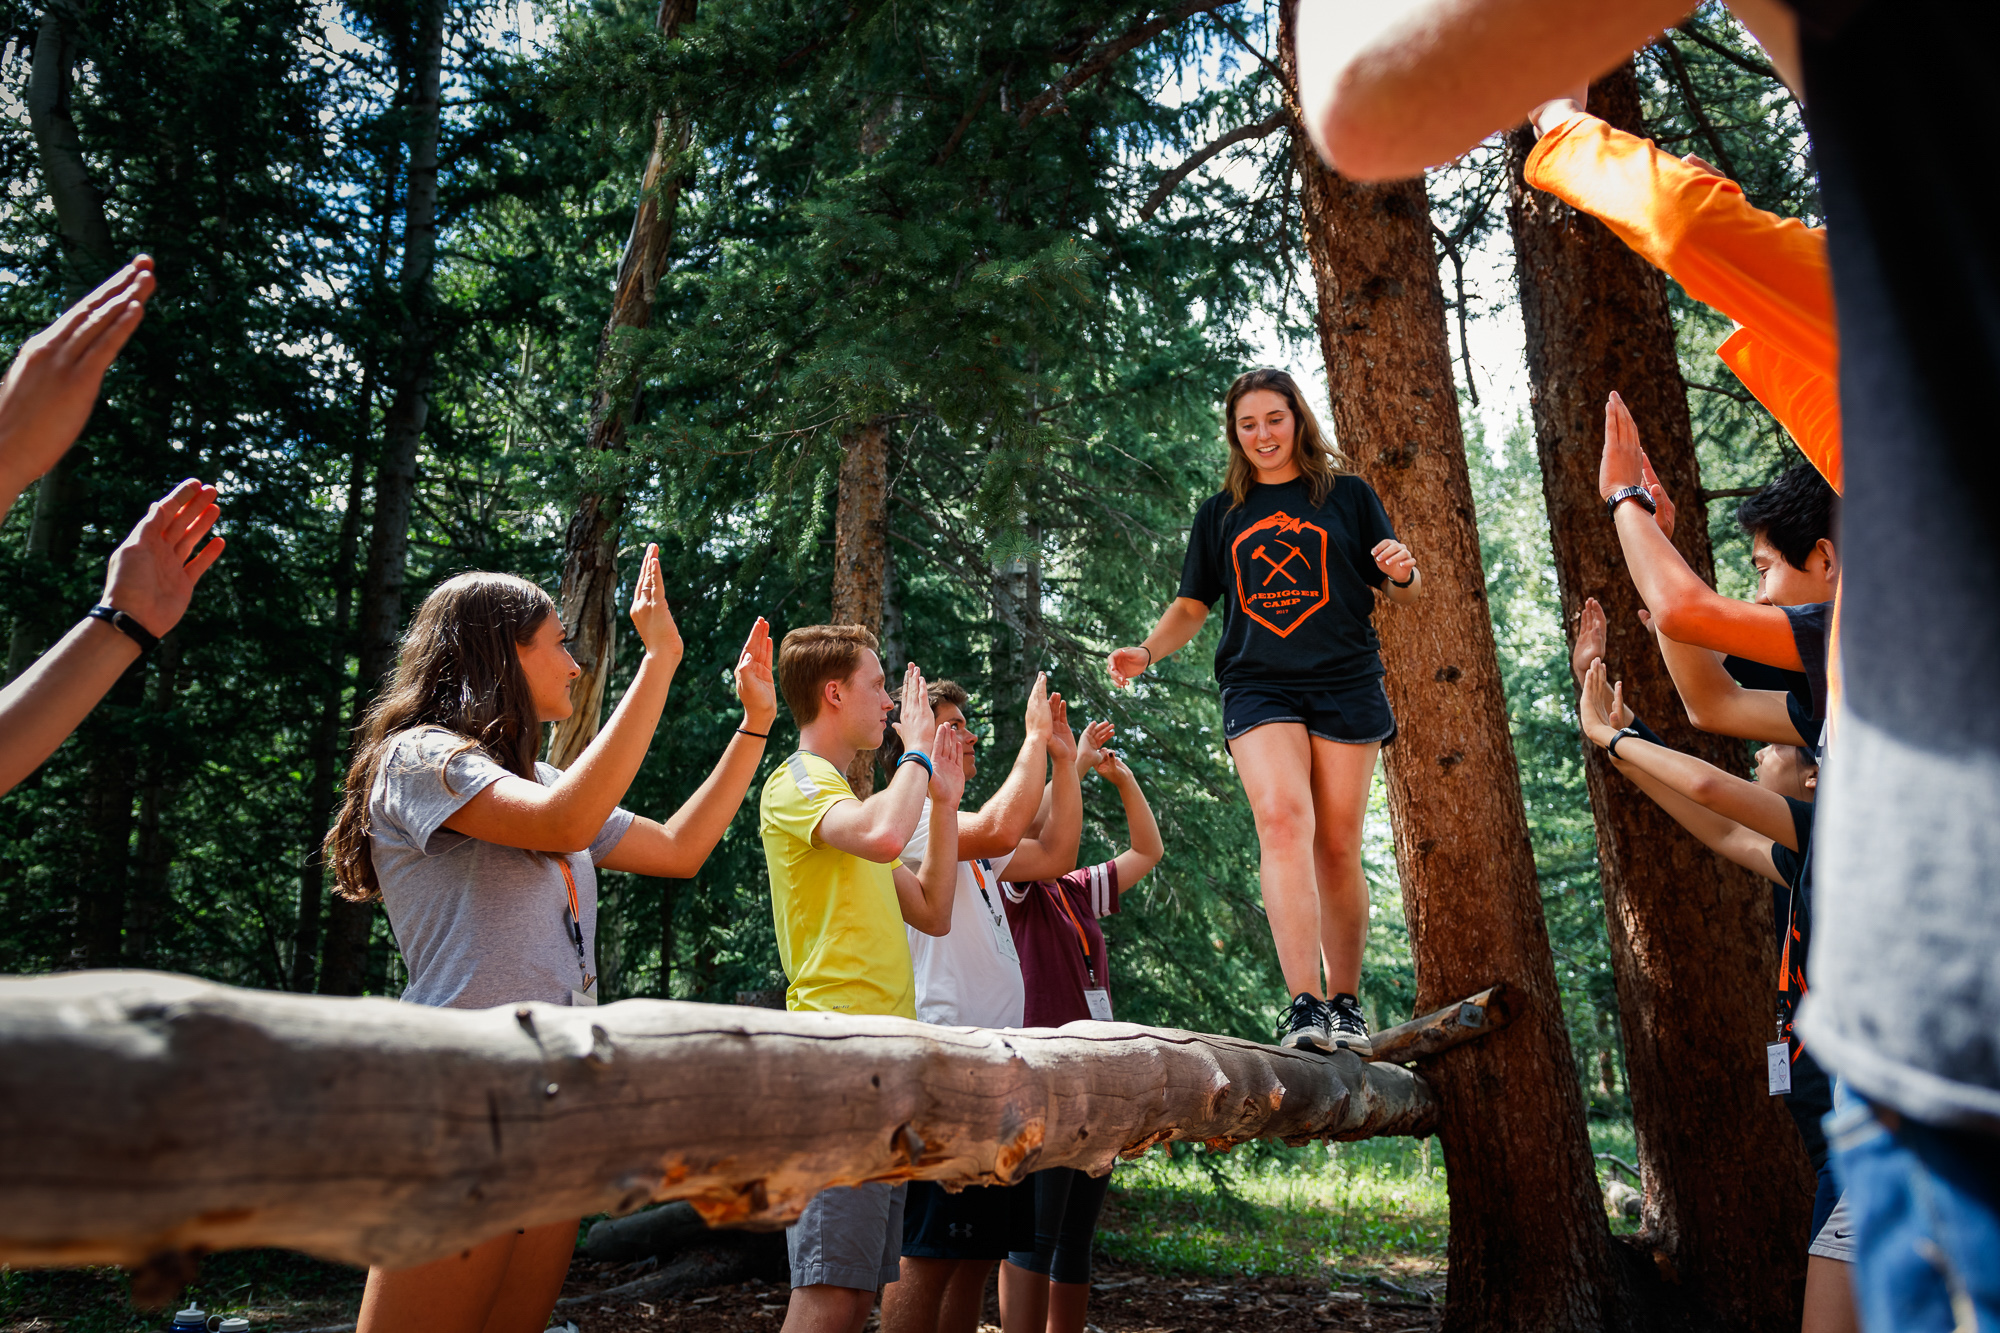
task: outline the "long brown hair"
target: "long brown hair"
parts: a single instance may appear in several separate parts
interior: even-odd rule
[[[339,895],[361,903],[381,896],[370,853],[369,798],[378,771],[398,735],[415,727],[437,726],[464,738],[463,750],[482,749],[515,774],[533,780],[542,727],[517,652],[557,610],[549,595],[530,581],[506,574],[475,572],[458,575],[437,587],[419,607],[402,639],[395,673],[360,722],[339,816],[323,843],[323,858],[333,869]]]
[[[1236,407],[1241,398],[1254,391],[1267,390],[1281,394],[1286,399],[1295,419],[1295,457],[1314,507],[1323,504],[1337,477],[1352,470],[1346,457],[1321,428],[1292,376],[1280,369],[1262,368],[1243,373],[1231,384],[1226,397],[1223,415],[1224,434],[1229,453],[1224,487],[1232,497],[1231,509],[1244,504],[1255,481],[1255,470],[1238,439],[1235,426]]]

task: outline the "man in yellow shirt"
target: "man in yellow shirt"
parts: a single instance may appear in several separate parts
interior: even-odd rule
[[[788,1009],[916,1017],[914,977],[904,923],[933,936],[950,929],[957,864],[957,811],[965,783],[956,733],[936,725],[924,678],[913,663],[906,670],[897,732],[904,751],[886,787],[863,802],[842,776],[859,752],[880,747],[893,706],[874,636],[861,626],[821,625],[791,630],[781,642],[777,670],[779,686],[800,730],[800,747],[769,776],[760,799],[760,831],[766,853],[776,933],[788,979]],[[793,1285],[783,1333],[860,1333],[881,1285],[899,1276],[904,1185],[877,1184],[831,1188],[814,1197],[787,1235]],[[897,856],[914,832],[928,793],[930,849],[921,876],[903,866]]]

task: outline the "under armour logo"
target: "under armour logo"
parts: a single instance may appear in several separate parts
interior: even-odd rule
[[[963,1239],[970,1239],[973,1235],[975,1230],[972,1224],[958,1223],[950,1223],[946,1227],[948,1238],[956,1240]]]

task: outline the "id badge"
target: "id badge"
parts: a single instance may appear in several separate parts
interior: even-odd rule
[[[1792,1071],[1788,1043],[1781,1041],[1767,1044],[1768,1089],[1771,1095],[1789,1094],[1792,1089]]]
[[[594,988],[590,991],[580,991],[574,988],[569,991],[571,1007],[593,1007],[599,1004]]]
[[[1107,988],[1087,988],[1084,992],[1091,1018],[1097,1021],[1112,1021],[1112,1009]]]

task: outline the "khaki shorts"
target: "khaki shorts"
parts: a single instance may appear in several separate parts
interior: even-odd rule
[[[793,1287],[823,1285],[871,1291],[899,1278],[906,1184],[871,1183],[853,1187],[830,1187],[812,1198],[796,1223],[785,1231]]]

